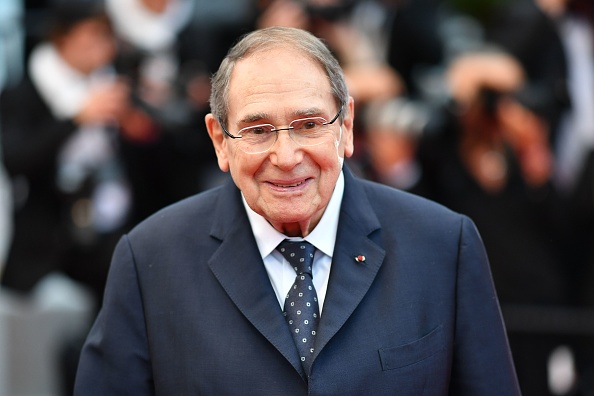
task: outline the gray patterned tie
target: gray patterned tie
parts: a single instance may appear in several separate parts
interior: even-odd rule
[[[312,278],[312,267],[315,247],[307,242],[293,242],[286,240],[279,244],[278,249],[293,267],[297,274],[295,281],[285,298],[284,313],[286,317],[300,356],[305,373],[309,374],[313,358],[315,337],[319,320],[319,308],[318,301]]]

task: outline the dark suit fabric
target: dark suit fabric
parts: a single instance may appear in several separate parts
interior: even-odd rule
[[[346,170],[345,187],[329,284],[317,336],[316,355],[308,382],[302,370],[297,351],[261,259],[237,188],[231,182],[162,210],[121,239],[114,255],[103,307],[83,349],[77,379],[75,395],[226,395],[235,394],[274,395],[321,394],[344,395],[519,395],[502,321],[486,258],[479,236],[470,220],[423,199],[387,187],[356,179]],[[356,255],[365,255],[365,262],[355,262]]]

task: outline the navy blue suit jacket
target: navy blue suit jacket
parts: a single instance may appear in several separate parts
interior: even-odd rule
[[[391,188],[357,179],[345,170],[345,189],[328,289],[318,331],[315,360],[309,377],[303,372],[295,345],[263,264],[238,190],[232,182],[169,207],[149,218],[121,240],[115,252],[102,308],[82,353],[76,384],[75,395],[296,395],[300,394],[325,395],[520,395],[485,251],[472,221],[431,202]],[[365,262],[356,262],[357,255],[365,255]]]

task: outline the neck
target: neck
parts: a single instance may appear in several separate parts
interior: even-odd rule
[[[306,237],[311,231],[317,223],[313,223],[311,220],[307,220],[307,221],[291,223],[271,223],[272,226],[278,231],[289,237]]]

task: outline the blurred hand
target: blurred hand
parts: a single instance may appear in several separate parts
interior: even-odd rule
[[[549,181],[552,173],[553,163],[553,156],[548,139],[548,130],[544,121],[531,111],[516,101],[511,99],[502,99],[498,105],[498,115],[502,128],[503,137],[513,149],[519,161],[524,179],[528,184],[535,187],[540,186]]]
[[[501,53],[476,53],[463,55],[453,61],[448,69],[446,77],[451,96],[461,105],[466,106],[475,101],[482,89],[487,88],[499,92],[510,92],[515,90],[521,86],[525,79],[524,72],[519,62],[509,55]]]
[[[121,135],[128,141],[140,145],[153,143],[159,139],[161,135],[161,131],[158,124],[146,113],[142,110],[130,107],[126,113],[121,117],[119,126]]]
[[[101,84],[94,88],[88,97],[81,111],[76,115],[74,121],[80,124],[95,123],[108,123],[115,122],[126,112],[129,105],[129,100],[130,92],[127,84],[122,81],[115,81],[117,82]]]

